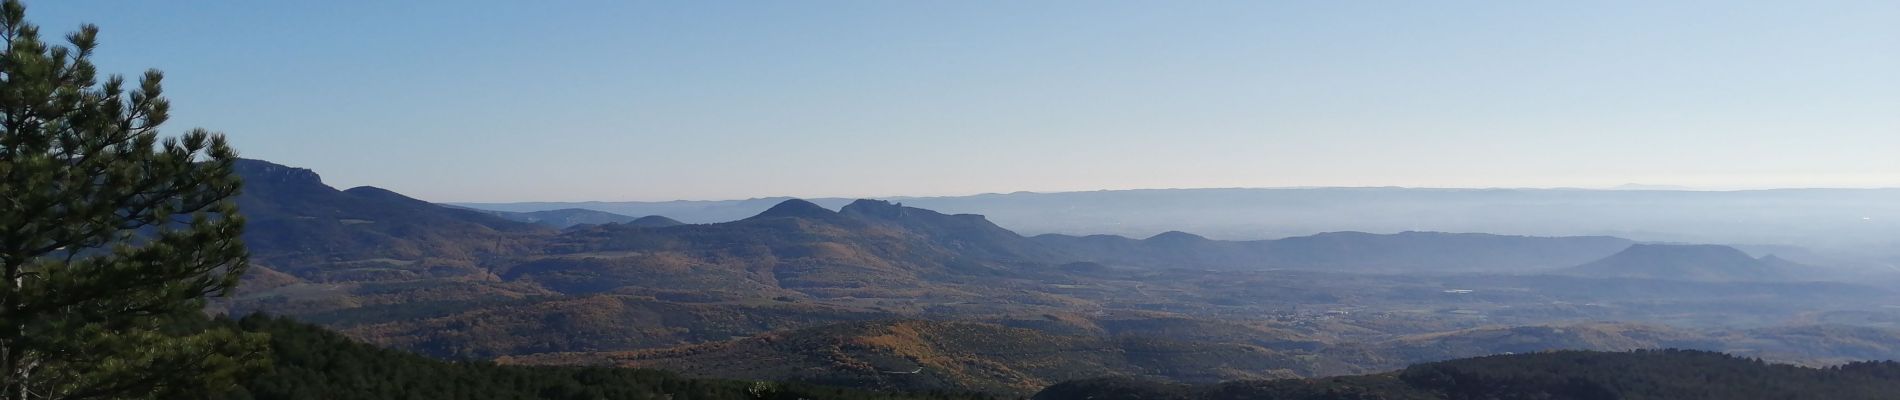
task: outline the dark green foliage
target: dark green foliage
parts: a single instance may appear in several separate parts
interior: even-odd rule
[[[320,399],[419,399],[439,400],[534,399],[662,399],[685,400],[750,399],[983,399],[975,395],[947,393],[881,393],[801,384],[684,378],[664,371],[595,367],[545,367],[513,366],[471,362],[448,362],[363,344],[324,329],[283,318],[253,315],[236,321],[222,320],[219,324],[235,324],[244,331],[269,334],[275,358],[273,371],[246,379],[239,390],[222,397],[229,400]]]
[[[262,348],[262,338],[223,330],[172,331],[164,328],[180,318],[193,318],[203,309],[205,296],[228,294],[246,268],[247,249],[239,239],[245,221],[234,213],[239,181],[232,169],[237,156],[222,136],[196,128],[178,137],[160,138],[158,127],[168,119],[169,103],[162,95],[162,73],[148,70],[131,90],[122,76],[108,76],[102,83],[91,60],[99,28],[87,24],[65,38],[69,47],[42,42],[38,27],[26,22],[22,3],[10,0],[0,7],[0,36],[8,47],[0,56],[0,310],[0,399],[139,398],[194,397],[230,386],[230,374],[246,366]]]
[[[1035,397],[1042,400],[1084,399],[1207,400],[1248,399],[1300,399],[1323,400],[1371,399],[1508,400],[1654,400],[1893,399],[1900,390],[1900,362],[1865,362],[1820,369],[1774,364],[1712,352],[1681,350],[1647,350],[1624,353],[1569,351],[1483,357],[1415,365],[1397,373],[1320,379],[1234,382],[1195,387],[1121,379],[1102,379],[1068,382],[1048,388]]]

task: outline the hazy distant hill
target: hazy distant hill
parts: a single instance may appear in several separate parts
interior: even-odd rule
[[[1427,232],[1408,232],[1386,235],[1351,232],[1338,232],[1273,240],[1251,241],[1220,241],[1182,232],[1169,232],[1139,240],[1107,235],[1075,236],[1049,234],[1033,237],[1037,242],[1066,252],[1077,260],[1160,267],[1235,269],[1293,269],[1366,272],[1530,272],[1574,265],[1606,256],[1630,245],[1630,240],[1611,237],[1535,237]]]
[[[1804,266],[1771,256],[1756,259],[1732,247],[1715,245],[1638,244],[1603,259],[1563,270],[1567,274],[1602,277],[1726,281],[1766,281],[1785,280],[1798,277]]]
[[[594,210],[575,208],[525,212],[516,212],[485,210],[481,210],[513,221],[533,223],[559,229],[577,225],[590,224],[626,223],[639,219],[635,217]]]
[[[1074,236],[1048,234],[1027,239],[978,215],[953,215],[881,201],[857,200],[837,209],[804,200],[782,200],[757,214],[728,223],[689,225],[658,215],[640,218],[580,209],[527,212],[494,212],[514,219],[556,226],[580,224],[579,231],[556,235],[542,228],[477,212],[436,206],[371,187],[339,192],[322,184],[312,172],[249,160],[239,169],[253,183],[241,204],[253,220],[252,243],[264,264],[302,275],[431,273],[412,267],[421,261],[458,260],[457,265],[471,266],[476,258],[527,256],[488,268],[507,280],[525,279],[564,291],[610,291],[629,279],[684,284],[679,289],[750,290],[746,281],[779,288],[811,288],[812,279],[884,293],[923,286],[924,274],[1036,274],[1035,265],[1055,265],[1080,261],[1151,268],[1278,269],[1404,273],[1413,272],[1528,272],[1580,264],[1612,254],[1633,242],[1615,237],[1546,237],[1410,232],[1389,235],[1341,232],[1259,241],[1220,241],[1174,230],[1140,240],[1108,235]],[[727,210],[750,207],[750,201],[725,205]],[[306,266],[343,263],[309,271]],[[669,202],[672,207],[706,202]]]
[[[954,197],[888,198],[911,206],[951,213],[983,214],[1007,228],[1029,235],[1056,233],[1076,235],[1103,234],[1145,237],[1168,231],[1185,231],[1222,239],[1268,239],[1338,231],[1386,233],[1409,231],[1475,232],[1539,236],[1614,236],[1646,241],[1751,244],[1790,244],[1834,250],[1861,249],[1890,256],[1900,254],[1900,214],[1900,189],[1798,189],[1729,191],[1537,189],[1300,188],[1279,189],[1189,189],[990,194]],[[465,204],[473,207],[512,211],[585,208],[631,215],[665,215],[691,223],[723,222],[751,216],[783,198],[721,201]],[[833,210],[852,201],[848,199],[809,199]]]
[[[479,209],[521,213],[565,209],[586,209],[622,215],[662,215],[687,223],[710,223],[735,221],[756,215],[793,197],[769,197],[740,200],[633,202],[537,202],[515,203],[452,203],[452,205]],[[827,208],[835,210],[855,199],[821,198],[817,199],[803,199]]]

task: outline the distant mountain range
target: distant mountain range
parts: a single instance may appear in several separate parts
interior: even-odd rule
[[[1392,273],[1447,272],[1488,272],[1523,273],[1574,265],[1593,260],[1629,247],[1634,241],[1611,237],[1536,237],[1426,232],[1403,232],[1395,234],[1373,234],[1358,232],[1336,232],[1274,240],[1246,241],[1220,241],[1178,231],[1171,231],[1140,240],[1111,235],[1073,236],[1051,234],[1036,236],[1034,240],[1085,261],[1154,267],[1235,269],[1293,269]]]
[[[1118,236],[1020,235],[980,215],[947,213],[881,200],[855,200],[835,206],[795,199],[777,201],[749,215],[714,224],[619,216],[584,211],[496,213],[436,205],[377,188],[333,189],[311,171],[247,159],[237,169],[247,184],[238,203],[251,223],[245,234],[256,265],[234,297],[214,305],[224,312],[268,311],[319,324],[372,343],[439,357],[661,366],[717,377],[820,379],[915,389],[966,389],[1027,394],[1042,385],[1103,372],[1193,382],[1370,372],[1414,362],[1518,350],[1672,343],[1670,329],[1583,329],[1568,321],[1609,318],[1660,321],[1888,321],[1891,291],[1846,283],[1757,282],[1701,274],[1682,282],[1616,274],[1577,276],[1554,274],[1570,267],[1608,262],[1665,275],[1655,264],[1728,269],[1649,255],[1631,240],[1604,236],[1548,237],[1426,232],[1383,234],[1337,232],[1272,240],[1225,241],[1174,231],[1137,239]],[[1825,330],[1819,345],[1788,347],[1776,356],[1796,360],[1881,355],[1881,349],[1833,352],[1883,333]],[[1695,331],[1682,337],[1712,343],[1767,343],[1764,334]],[[758,357],[783,357],[768,365],[735,365]],[[775,340],[822,344],[816,348],[776,345]],[[1062,348],[1100,350],[1039,354],[1035,351]],[[984,352],[986,344],[1023,351]],[[1726,249],[1706,252],[1738,260]]]
[[[1813,248],[1866,265],[1900,264],[1900,189],[1797,189],[1722,191],[1547,189],[1441,189],[1380,187],[1374,188],[1198,189],[1133,190],[1053,193],[1014,193],[948,197],[884,198],[911,206],[947,212],[981,214],[1014,231],[1032,235],[1051,233],[1073,235],[1110,234],[1142,238],[1170,231],[1186,231],[1217,239],[1270,239],[1339,231],[1390,233],[1409,231],[1473,232],[1537,236],[1613,236],[1642,241],[1750,245],[1795,245]],[[718,201],[523,203],[463,203],[468,207],[517,212],[580,208],[630,215],[663,215],[690,223],[726,222],[751,216],[787,198],[760,198],[744,200]],[[834,210],[854,199],[827,198],[806,200]]]
[[[1172,230],[1140,240],[1110,235],[1075,236],[1054,234],[1024,237],[973,214],[950,215],[885,201],[857,200],[834,210],[808,200],[784,200],[755,214],[732,222],[691,225],[663,216],[634,217],[581,209],[522,212],[468,210],[438,206],[378,188],[364,187],[340,191],[324,185],[314,172],[245,159],[238,167],[248,186],[239,203],[253,223],[246,235],[261,265],[303,279],[332,280],[337,274],[431,276],[495,273],[504,280],[525,280],[587,292],[610,290],[624,282],[591,265],[610,259],[613,271],[644,263],[694,263],[696,277],[716,269],[731,271],[723,286],[751,282],[783,289],[802,288],[816,275],[882,280],[913,287],[928,276],[1034,274],[1038,267],[1080,262],[1122,267],[1245,270],[1278,269],[1399,273],[1497,272],[1530,273],[1586,264],[1566,272],[1591,276],[1689,279],[1756,280],[1780,278],[1801,265],[1778,257],[1753,258],[1733,248],[1720,246],[1635,245],[1631,240],[1613,237],[1533,237],[1467,233],[1407,232],[1384,234],[1338,232],[1273,240],[1223,241]],[[635,281],[654,279],[653,273],[667,268],[632,268],[644,272]],[[770,264],[743,266],[730,260],[759,259]],[[512,265],[476,267],[502,257]],[[712,254],[726,254],[721,262],[705,259]],[[585,283],[587,290],[559,282]],[[554,226],[573,228],[565,234],[554,230]]]

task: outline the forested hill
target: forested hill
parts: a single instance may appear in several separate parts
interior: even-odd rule
[[[317,327],[278,317],[252,316],[236,320],[221,320],[216,323],[238,325],[243,331],[269,333],[273,368],[241,380],[240,388],[219,398],[224,400],[383,399],[446,400],[527,399],[574,400],[629,400],[664,399],[683,400],[762,399],[921,400],[985,399],[979,395],[944,393],[888,393],[787,383],[685,378],[663,371],[624,368],[499,366],[487,363],[459,363],[442,361],[408,353],[374,347]]]
[[[1318,379],[1234,382],[1200,386],[1172,385],[1117,378],[1108,378],[1064,383],[1048,388],[1034,397],[1039,400],[1091,399],[1096,400],[1192,400],[1265,399],[1337,400],[1357,399],[1421,400],[1538,399],[1563,400],[1631,399],[1636,400],[1868,399],[1893,399],[1900,391],[1900,362],[1865,362],[1820,369],[1773,364],[1711,352],[1679,350],[1648,350],[1622,353],[1569,351],[1483,357],[1415,365],[1395,373]]]

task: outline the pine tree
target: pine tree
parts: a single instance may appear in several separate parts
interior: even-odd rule
[[[88,24],[65,38],[69,46],[47,44],[24,18],[24,7],[18,0],[6,0],[0,10],[0,35],[7,47],[0,55],[0,268],[0,393],[0,399],[203,398],[230,385],[235,372],[255,363],[264,348],[264,338],[227,329],[180,329],[179,321],[201,320],[205,297],[227,294],[245,268],[247,253],[239,238],[244,223],[232,200],[240,188],[231,168],[237,156],[223,137],[200,129],[162,140],[156,128],[167,120],[168,101],[161,96],[161,72],[147,71],[134,89],[126,90],[125,79],[114,74],[100,83],[91,58],[99,28]]]

